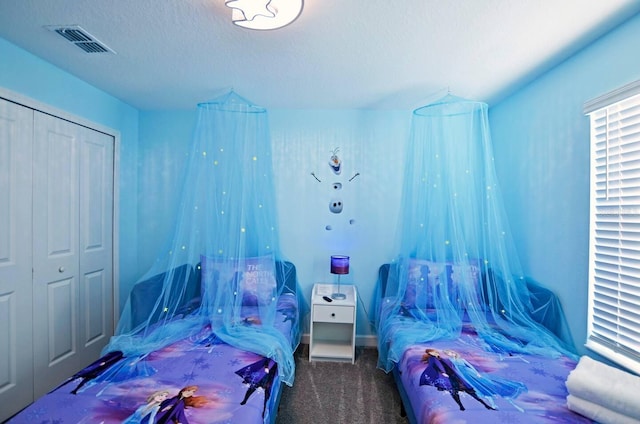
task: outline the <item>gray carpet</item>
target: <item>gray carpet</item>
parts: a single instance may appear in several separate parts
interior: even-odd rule
[[[300,345],[295,354],[296,366],[296,373],[293,387],[284,386],[276,423],[283,424],[347,423],[352,424],[405,424],[409,422],[400,415],[401,403],[392,375],[376,368],[377,352],[375,348],[357,348],[355,364],[332,362],[308,362],[308,345]]]

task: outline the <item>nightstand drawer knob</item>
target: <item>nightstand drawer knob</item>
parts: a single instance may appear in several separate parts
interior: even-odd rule
[[[334,317],[335,317],[335,313],[332,313],[331,316]]]

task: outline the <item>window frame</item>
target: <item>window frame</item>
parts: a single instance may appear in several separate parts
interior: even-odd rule
[[[640,181],[632,183],[626,173],[637,172],[640,176],[640,160],[629,168],[627,156],[636,152],[640,158],[640,130],[636,126],[640,127],[640,79],[587,102],[584,106],[584,113],[590,117],[590,190],[589,267],[588,319],[586,347],[608,359],[636,373],[640,373],[640,232],[630,231],[633,226],[640,228],[640,199],[636,203],[629,202],[627,192],[638,192],[640,198]],[[629,119],[633,122],[632,131],[627,133]],[[628,246],[638,243],[637,249]]]

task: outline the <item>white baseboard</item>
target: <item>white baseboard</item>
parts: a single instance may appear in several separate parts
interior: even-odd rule
[[[377,347],[377,336],[373,335],[356,335],[356,346],[373,347]],[[309,333],[304,333],[301,337],[301,344],[309,344],[310,340],[310,336]]]
[[[365,335],[363,336],[356,336],[356,345],[359,346],[372,347],[376,347],[377,349],[377,336],[373,335]]]

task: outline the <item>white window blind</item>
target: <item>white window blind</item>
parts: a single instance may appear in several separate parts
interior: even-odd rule
[[[589,313],[587,347],[632,370],[640,373],[640,95],[631,88],[625,97],[619,90],[615,92],[615,98],[605,106],[606,98],[602,97],[590,103],[598,105],[598,109],[588,110],[591,126],[591,203],[589,291]],[[639,84],[626,87],[638,88]]]

